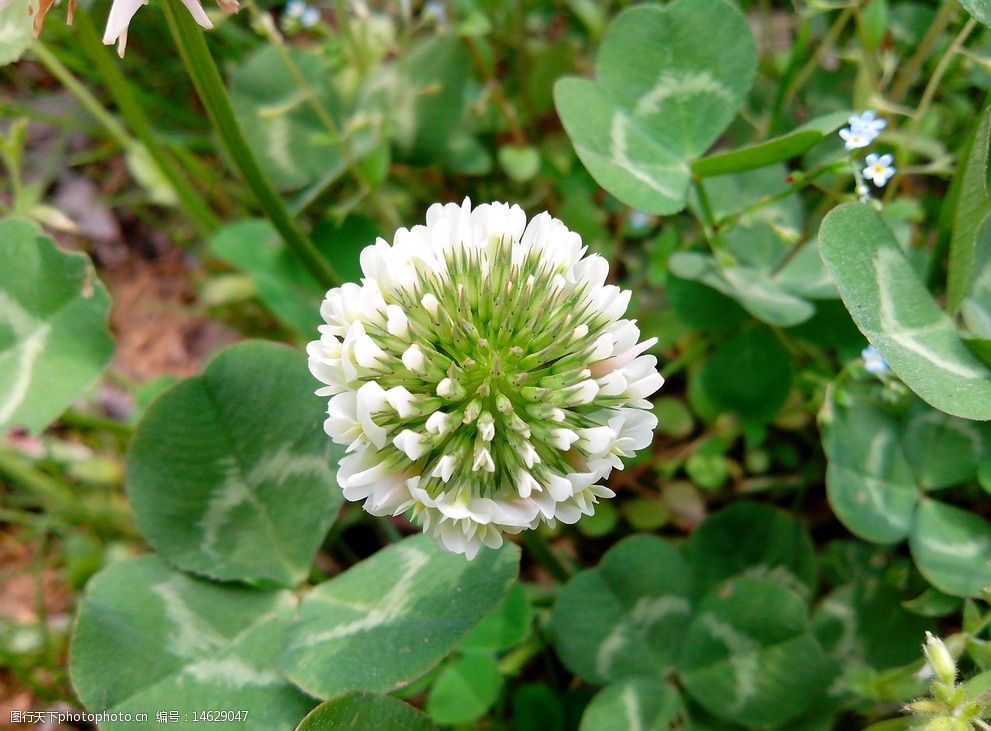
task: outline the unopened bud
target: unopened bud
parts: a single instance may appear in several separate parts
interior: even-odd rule
[[[482,403],[478,399],[474,399],[469,403],[464,412],[463,421],[464,424],[469,424],[475,421],[481,412],[482,408]]]
[[[906,713],[917,715],[935,715],[946,710],[944,705],[928,698],[924,698],[912,702],[906,705],[904,709]]]
[[[932,668],[937,679],[944,684],[951,685],[956,681],[956,669],[955,662],[942,640],[929,632],[926,632],[926,642],[924,648],[924,652],[929,663]]]

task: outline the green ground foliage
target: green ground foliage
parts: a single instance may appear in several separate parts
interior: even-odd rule
[[[35,40],[28,0],[0,0],[0,539],[0,699],[28,711],[61,708],[118,714],[100,729],[152,727],[157,711],[177,711],[166,728],[199,728],[212,711],[211,728],[253,730],[825,731],[986,730],[984,705],[991,702],[991,131],[991,3],[984,0],[694,0],[639,4],[624,0],[244,1],[237,15],[206,7],[215,28],[203,33],[178,0],[153,0],[133,17],[123,60],[99,42],[108,0],[78,3],[71,27],[55,6]],[[615,494],[574,525],[541,525],[469,560],[438,548],[406,515],[373,517],[345,500],[337,480],[343,449],[328,439],[303,348],[316,335],[326,289],[361,278],[361,249],[421,221],[429,205],[465,199],[519,203],[530,217],[548,209],[609,263],[611,282],[633,292],[631,310],[667,383],[653,398],[656,438],[607,480]]]

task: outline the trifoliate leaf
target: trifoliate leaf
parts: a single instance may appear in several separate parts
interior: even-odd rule
[[[177,710],[181,721],[169,727],[187,730],[201,728],[205,721],[193,718],[192,713],[211,709],[246,710],[245,718],[222,725],[252,731],[292,727],[315,703],[293,686],[274,667],[285,643],[297,602],[289,591],[266,592],[238,586],[210,583],[175,571],[153,555],[114,563],[91,580],[80,606],[72,642],[69,670],[74,688],[87,709],[93,712],[148,713],[154,722],[156,710]],[[100,728],[109,731],[134,729],[135,722],[101,722]]]
[[[554,88],[556,108],[582,162],[601,185],[626,204],[645,212],[668,214],[681,210],[686,205],[690,179],[690,161],[704,153],[732,120],[750,86],[756,65],[755,43],[742,13],[723,0],[679,0],[664,7],[646,5],[627,10],[610,23],[597,57],[597,81],[565,77]]]

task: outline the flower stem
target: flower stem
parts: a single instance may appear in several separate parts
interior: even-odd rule
[[[133,144],[133,140],[128,134],[126,129],[109,113],[85,86],[71,72],[42,41],[36,39],[33,44],[32,51],[34,55],[68,92],[69,91],[103,128],[107,135],[120,147],[126,150]]]
[[[329,134],[348,171],[357,183],[363,196],[367,198],[381,216],[388,229],[398,229],[401,224],[398,212],[380,194],[370,182],[360,166],[360,155],[356,156],[351,148],[346,135],[339,127],[328,110],[323,105],[319,97],[291,55],[283,38],[265,11],[260,10],[253,0],[247,0],[245,6],[278,55],[283,65],[299,88],[306,102]]]
[[[911,86],[916,80],[925,62],[942,36],[946,28],[960,9],[957,0],[947,0],[940,9],[913,55],[901,66],[888,95],[888,101],[894,104],[900,104]]]
[[[527,138],[515,110],[508,101],[498,80],[486,63],[472,37],[464,34],[462,41],[476,69],[490,89],[491,96],[506,121],[514,146],[527,146]]]
[[[527,550],[536,561],[556,580],[564,584],[569,578],[571,573],[552,550],[545,537],[536,530],[528,530],[523,533],[523,542]]]
[[[103,46],[92,20],[86,11],[78,11],[75,18],[78,35],[81,45],[102,78],[118,110],[130,129],[147,151],[162,174],[169,182],[187,216],[201,235],[207,235],[219,228],[220,222],[204,201],[204,197],[184,176],[176,163],[165,154],[162,144],[157,140],[151,124],[137,99],[132,87],[107,49]]]
[[[0,445],[0,480],[20,486],[40,503],[46,514],[57,516],[73,525],[89,525],[112,534],[130,537],[136,535],[129,517],[114,503],[97,494],[84,494],[59,480],[39,470],[26,458],[13,449]]]
[[[265,175],[251,150],[235,117],[220,74],[200,29],[178,4],[177,0],[166,0],[162,4],[171,33],[200,99],[207,112],[213,126],[243,179],[290,250],[297,256],[317,282],[328,288],[338,284],[341,279],[327,260],[323,258],[310,239],[296,224],[283,201]]]
[[[855,27],[860,47],[861,68],[866,74],[872,94],[880,94],[880,80],[881,74],[875,50],[871,48],[866,29],[863,23],[863,17],[859,6],[854,6]]]
[[[715,218],[714,212],[702,179],[695,177],[692,182],[699,205],[700,219],[704,234],[714,255],[722,266],[730,266],[735,264],[735,258],[725,245],[719,232],[719,225]]]
[[[820,63],[825,54],[833,47],[846,25],[853,16],[854,10],[852,6],[844,9],[838,16],[823,38],[821,42],[815,45],[815,50],[804,66],[791,78],[781,101],[781,107],[788,107],[796,94],[803,87],[819,68]]]
[[[80,430],[106,432],[125,439],[133,435],[134,429],[131,425],[114,419],[88,414],[71,408],[63,413],[60,419],[61,423]]]
[[[924,90],[918,106],[913,114],[907,133],[904,138],[908,140],[917,138],[923,120],[926,116],[942,81],[951,64],[962,50],[968,38],[978,25],[976,19],[970,18],[952,41],[947,49],[939,59]],[[904,142],[900,142],[896,156],[902,169],[887,186],[883,199],[885,203],[890,202],[896,193],[900,181],[904,176],[904,169],[912,160],[913,155]]]

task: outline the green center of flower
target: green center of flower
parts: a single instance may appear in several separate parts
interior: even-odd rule
[[[522,471],[539,481],[548,469],[558,474],[576,471],[574,443],[579,439],[576,430],[593,424],[586,414],[609,405],[610,399],[597,399],[594,408],[589,404],[598,388],[590,378],[587,355],[597,333],[597,313],[588,306],[586,288],[569,284],[558,270],[550,269],[536,251],[513,263],[509,243],[493,239],[481,265],[478,252],[457,248],[447,258],[447,276],[421,275],[416,288],[396,291],[386,302],[398,304],[406,314],[413,347],[392,337],[391,352],[409,365],[408,372],[384,371],[379,380],[383,387],[403,386],[417,397],[417,416],[396,418],[390,433],[413,432],[396,444],[395,467],[421,475],[420,485],[433,495],[458,487],[484,497],[506,497],[516,493]],[[460,486],[451,481],[451,474],[463,475]],[[380,342],[390,337],[383,331],[374,334]],[[407,443],[415,443],[415,448],[403,449]]]

